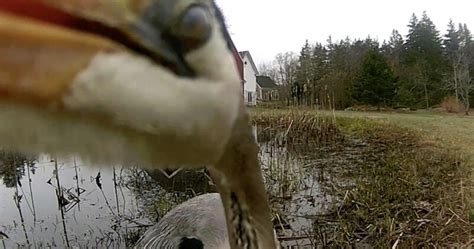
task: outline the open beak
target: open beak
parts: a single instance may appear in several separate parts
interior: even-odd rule
[[[146,10],[151,0],[84,0],[70,1],[36,0],[1,0],[0,5],[0,113],[3,123],[0,127],[0,136],[6,138],[7,148],[38,152],[41,148],[68,153],[90,154],[94,150],[103,151],[108,144],[115,149],[92,158],[100,162],[123,162],[151,164],[198,165],[216,162],[225,146],[241,104],[240,85],[233,71],[228,80],[210,75],[199,78],[195,74],[208,70],[187,63],[195,58],[206,57],[197,52],[192,53],[189,61],[173,40],[165,40],[166,22],[171,18],[169,12],[174,11],[173,1],[164,0],[157,14],[152,15],[153,21]],[[86,141],[85,136],[94,136],[103,142]],[[23,128],[17,122],[34,122],[36,123]],[[78,144],[65,146],[61,139]],[[50,125],[52,132],[45,132]],[[8,116],[13,107],[12,116]]]

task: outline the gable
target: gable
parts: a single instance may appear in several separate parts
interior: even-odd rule
[[[243,51],[239,52],[240,56],[244,61],[245,64],[245,59],[247,59],[251,65],[253,70],[254,70],[255,74],[258,75],[259,73],[257,67],[254,62],[252,57],[249,51]]]

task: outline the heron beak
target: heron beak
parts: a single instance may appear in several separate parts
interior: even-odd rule
[[[0,1],[0,105],[2,120],[12,118],[17,121],[0,125],[0,136],[9,141],[6,146],[15,149],[37,152],[42,148],[69,153],[89,154],[94,149],[101,150],[109,144],[115,150],[96,157],[103,162],[135,162],[139,159],[148,165],[160,163],[180,165],[194,164],[199,165],[215,162],[220,156],[229,136],[241,102],[238,78],[236,72],[226,73],[229,80],[208,75],[198,78],[195,73],[206,74],[199,71],[199,64],[206,64],[204,55],[198,51],[185,56],[172,40],[166,40],[160,27],[168,20],[175,9],[174,1],[125,0],[117,1],[94,0],[61,1],[37,0]],[[76,147],[67,148],[59,139],[79,140]],[[159,2],[158,12],[150,15],[146,8],[153,2]],[[84,141],[86,136],[93,135],[102,139],[102,143]],[[17,127],[22,115],[25,122],[36,121],[29,127]],[[192,69],[185,57],[195,61],[196,66]],[[12,107],[16,108],[12,116],[7,116]],[[41,131],[49,127],[51,134]],[[18,133],[28,134],[19,139]],[[26,149],[24,144],[34,144]],[[18,131],[16,135],[9,135],[13,131]]]
[[[140,7],[136,1],[110,1],[98,0],[70,1],[66,4],[60,2],[52,1],[48,4],[47,0],[40,1],[24,0],[0,2],[0,34],[3,38],[1,44],[2,54],[11,54],[20,50],[24,51],[41,49],[43,53],[32,54],[29,59],[35,61],[39,57],[48,55],[51,64],[57,63],[58,59],[62,63],[66,61],[77,61],[89,60],[91,55],[99,52],[108,51],[130,50],[147,57],[181,76],[191,76],[195,74],[184,61],[182,57],[169,41],[161,39],[162,31],[157,27],[147,22],[144,7]],[[3,58],[19,63],[23,63],[23,72],[33,72],[28,68],[32,64],[19,60],[18,55],[13,58]],[[64,52],[64,50],[76,50],[77,54],[66,53],[61,55],[62,60],[54,56],[55,52]],[[58,74],[54,74],[52,81],[60,78]],[[6,60],[3,64],[16,64]],[[98,10],[92,7],[104,6]],[[141,5],[148,1],[140,1]],[[72,68],[65,65],[64,69]],[[163,20],[169,17],[163,15]],[[62,56],[72,56],[66,59]]]

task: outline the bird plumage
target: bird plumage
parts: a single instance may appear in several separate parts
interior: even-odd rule
[[[216,193],[211,193],[198,196],[182,203],[168,212],[157,224],[147,230],[145,234],[140,239],[136,245],[136,248],[178,248],[182,243],[193,239],[201,242],[206,249],[223,249],[230,248],[228,240],[225,215],[220,196]]]

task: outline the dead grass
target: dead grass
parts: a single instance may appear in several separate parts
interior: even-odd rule
[[[453,96],[448,96],[447,98],[446,96],[441,104],[441,107],[445,109],[447,112],[452,113],[464,113],[466,110],[464,104]]]
[[[293,111],[262,112],[257,115],[252,115],[252,121],[260,126],[265,128],[259,132],[259,136],[264,136],[266,135],[275,136],[275,134],[283,132],[287,145],[306,144],[319,145],[323,145],[335,142],[337,140],[342,139],[337,129],[336,120],[334,116],[328,115],[306,115],[304,111],[293,110]]]
[[[328,214],[317,218],[315,236],[324,246],[339,246],[369,245],[382,248],[398,247],[402,248],[423,247],[467,247],[472,242],[474,230],[473,205],[472,163],[474,152],[474,119],[469,117],[422,112],[406,114],[384,113],[336,112],[336,127],[330,128],[341,132],[345,137],[365,140],[367,146],[363,148],[363,160],[339,174],[352,177],[355,184],[349,187],[332,184],[333,192],[343,201]],[[325,130],[315,124],[314,120],[324,120],[316,116],[316,111],[282,110],[263,110],[253,108],[250,113],[254,121],[273,123],[286,130],[290,125],[306,131],[301,133],[316,137],[320,132],[310,129]],[[334,117],[331,111],[322,114]],[[338,131],[327,134],[340,134]]]
[[[469,164],[474,168],[474,116],[470,116],[454,114],[443,113],[432,111],[420,111],[403,113],[389,112],[351,112],[337,111],[336,114],[339,117],[352,117],[373,119],[395,125],[399,127],[408,128],[420,135],[423,143],[430,143],[438,145],[444,148],[449,149],[454,153],[466,159]],[[472,178],[474,181],[474,174]]]
[[[470,191],[472,186],[465,174],[471,170],[455,152],[430,144],[425,143],[423,138],[412,131],[386,124],[364,120],[345,119],[339,120],[340,128],[352,135],[367,141],[368,147],[363,150],[364,159],[355,170],[351,169],[351,173],[358,177],[355,187],[345,190],[343,206],[329,216],[339,223],[340,232],[335,234],[334,242],[344,245],[364,242],[382,248],[390,247],[396,244],[402,248],[422,247],[426,246],[435,247],[460,247],[467,246],[474,231],[469,215],[472,198]],[[334,189],[340,193],[343,188]]]

